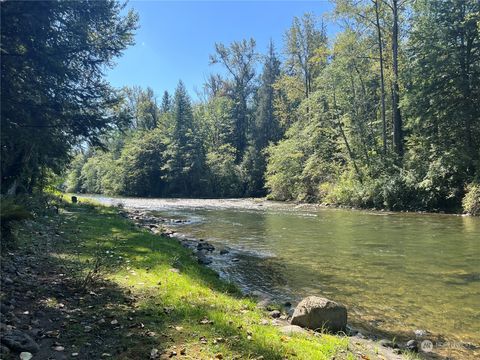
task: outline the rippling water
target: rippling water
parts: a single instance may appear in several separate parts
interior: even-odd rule
[[[446,352],[453,347],[464,347],[465,343],[480,344],[480,219],[449,215],[369,212],[319,208],[279,203],[248,200],[200,200],[122,199],[100,198],[102,202],[116,203],[121,202],[128,207],[151,210],[163,216],[191,219],[186,225],[177,225],[178,232],[210,241],[218,248],[227,247],[233,251],[225,256],[215,255],[214,267],[225,277],[235,281],[245,289],[265,291],[280,300],[297,300],[306,295],[322,295],[344,303],[348,306],[351,322],[395,336],[423,328],[436,336],[444,337]],[[469,357],[479,351],[469,351]]]

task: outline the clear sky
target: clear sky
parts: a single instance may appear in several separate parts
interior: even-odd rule
[[[137,31],[136,44],[125,51],[123,56],[117,60],[117,66],[107,72],[107,77],[112,85],[116,87],[138,85],[143,87],[151,86],[159,98],[165,89],[172,93],[181,78],[192,97],[196,97],[195,88],[201,89],[207,74],[223,71],[219,65],[209,65],[209,54],[214,53],[214,42],[221,42],[227,44],[233,41],[253,37],[257,42],[257,48],[259,52],[265,53],[269,40],[273,39],[278,51],[282,48],[284,34],[291,24],[293,16],[300,16],[307,11],[319,16],[332,9],[332,5],[327,1],[157,1],[130,1],[127,7],[136,9],[140,18],[140,27]],[[335,32],[335,26],[328,25],[327,29],[330,36]]]

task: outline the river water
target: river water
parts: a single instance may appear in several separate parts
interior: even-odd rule
[[[159,216],[190,220],[185,224],[173,225],[180,234],[210,241],[218,249],[227,248],[231,252],[226,255],[213,254],[214,261],[212,265],[222,276],[235,282],[245,290],[266,292],[278,300],[295,302],[307,295],[321,295],[346,304],[349,312],[349,322],[366,330],[381,333],[392,338],[411,337],[415,330],[425,330],[444,355],[462,358],[480,356],[480,348],[470,349],[480,343],[480,218],[465,217],[452,215],[375,212],[322,208],[256,200],[212,200],[115,198],[95,197],[102,202],[112,204],[123,203],[126,207],[152,211]]]

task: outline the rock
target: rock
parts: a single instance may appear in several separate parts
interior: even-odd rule
[[[203,250],[209,252],[211,252],[215,250],[215,247],[212,245],[206,242],[199,242],[197,245],[197,250],[201,251]]]
[[[326,329],[335,332],[345,330],[347,323],[347,310],[345,306],[328,299],[314,296],[309,296],[302,300],[296,307],[291,320],[291,324],[315,330]]]
[[[23,360],[28,360],[32,359],[33,355],[29,352],[21,352],[19,356],[20,359]]]
[[[296,334],[303,334],[307,333],[306,330],[299,326],[295,325],[287,325],[280,328],[281,333],[282,333],[289,336]]]
[[[273,318],[279,318],[281,316],[281,312],[278,310],[272,310],[274,311],[270,311],[269,315]]]
[[[212,260],[211,259],[199,254],[198,259],[199,260],[197,260],[199,264],[204,265],[208,265],[212,263]]]
[[[229,250],[223,249],[221,249],[219,253],[221,254],[219,255],[225,255],[229,253]]]
[[[421,329],[418,329],[414,331],[414,333],[417,338],[422,337],[427,335],[429,333],[425,330]]]
[[[406,345],[406,349],[410,351],[417,352],[418,350],[418,345],[416,340],[412,339],[413,340],[409,340]]]
[[[379,341],[379,345],[384,346],[382,347],[394,348],[398,348],[398,346],[391,341],[386,339],[383,339]]]
[[[4,278],[4,283],[7,285],[12,285],[14,282],[11,278],[7,277]]]
[[[28,335],[21,331],[17,330],[13,330],[5,334],[4,334],[0,342],[10,349],[19,352],[26,352],[35,353],[39,351],[39,345]]]

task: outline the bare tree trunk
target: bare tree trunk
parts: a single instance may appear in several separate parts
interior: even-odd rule
[[[392,99],[393,121],[393,137],[394,149],[397,155],[401,158],[404,152],[403,145],[403,140],[402,119],[399,104],[400,99],[399,98],[398,69],[398,0],[392,0],[393,21],[392,34],[392,49],[393,71],[394,76],[392,90]]]
[[[387,132],[386,117],[385,94],[384,66],[383,59],[383,52],[382,33],[380,25],[379,14],[379,3],[378,5],[379,0],[374,0],[375,8],[376,23],[378,42],[379,51],[380,71],[381,93],[381,107],[382,127],[383,153],[386,154],[387,150]]]

